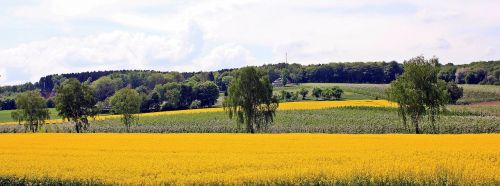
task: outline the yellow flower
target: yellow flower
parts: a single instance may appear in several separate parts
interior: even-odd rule
[[[224,184],[228,185],[285,183],[294,184],[322,183],[327,184],[342,183],[357,184],[370,182],[376,184],[391,185],[409,183],[420,185],[450,184],[455,185],[494,185],[500,182],[500,134],[437,135],[343,135],[321,134],[0,134],[0,178],[9,176],[32,179],[42,178],[87,181],[92,180],[104,183],[124,185],[148,185],[171,184],[183,185],[200,184]]]
[[[346,101],[315,101],[293,102],[288,102],[279,104],[278,110],[311,110],[332,108],[339,107],[359,106],[378,107],[394,107],[398,106],[394,103],[384,100],[348,100]],[[186,114],[201,113],[214,112],[223,112],[223,108],[204,108],[202,109],[179,110],[173,111],[165,111],[161,112],[143,113],[139,114],[138,113],[139,117],[148,116],[158,116],[167,115]],[[100,115],[94,118],[97,120],[101,120],[112,119],[122,117],[119,115]],[[46,123],[50,124],[61,123],[65,122],[61,119],[51,119],[46,121]],[[2,122],[1,124],[17,124],[17,122]]]

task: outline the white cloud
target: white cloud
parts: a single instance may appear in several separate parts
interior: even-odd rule
[[[286,51],[290,61],[304,64],[337,61],[403,60],[417,55],[438,56],[444,62],[465,63],[470,61],[500,59],[500,31],[494,31],[500,27],[500,1],[468,1],[462,0],[428,1],[384,0],[375,2],[368,0],[342,1],[321,0],[317,1],[275,1],[253,0],[237,1],[225,0],[187,1],[170,1],[152,0],[142,1],[126,0],[94,1],[49,0],[11,8],[6,13],[10,20],[19,23],[40,23],[57,27],[68,35],[21,44],[0,51],[1,62],[0,69],[6,69],[9,79],[3,78],[3,82],[13,82],[16,75],[12,69],[21,70],[29,77],[25,80],[36,80],[39,76],[54,73],[101,69],[133,68],[198,71],[283,61]],[[82,27],[88,30],[100,30],[102,26],[117,27],[115,32],[107,32],[86,36],[79,33]],[[104,21],[105,25],[79,25],[79,21],[88,19]],[[250,46],[260,46],[271,54],[262,58],[262,51],[255,50]],[[5,39],[15,36],[15,30],[9,35],[0,35]],[[37,28],[26,25],[26,29],[31,29],[37,35]],[[0,19],[1,25],[6,19]]]
[[[2,84],[7,82],[8,77],[6,71],[7,73],[6,67],[0,67],[0,83],[2,83]]]
[[[234,44],[223,44],[225,45],[218,46],[214,48],[205,56],[199,59],[197,59],[192,63],[189,64],[189,67],[191,67],[192,71],[203,70],[218,70],[224,68],[234,68],[253,65],[257,65],[259,63],[249,50],[240,45]]]
[[[0,59],[2,59],[2,69],[10,69],[17,68],[30,75],[29,80],[34,81],[38,80],[41,76],[54,73],[65,73],[77,71],[85,71],[111,69],[167,69],[169,64],[178,62],[188,55],[192,52],[192,47],[182,39],[178,38],[170,38],[162,36],[148,35],[141,33],[131,33],[119,31],[90,36],[82,38],[54,38],[43,41],[39,41],[21,45],[17,47],[0,51]],[[7,76],[12,76],[11,71],[7,71]]]

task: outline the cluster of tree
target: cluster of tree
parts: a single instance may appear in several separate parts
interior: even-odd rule
[[[12,110],[16,109],[16,106],[15,99],[8,98],[6,99],[0,99],[0,110]]]
[[[341,99],[342,95],[344,92],[343,90],[336,86],[335,87],[322,89],[317,87],[313,88],[312,93],[313,96],[316,97],[317,100],[321,98],[326,99],[324,100],[338,99],[336,100]]]
[[[0,86],[0,94],[6,95],[4,94],[8,93],[16,93],[29,91],[34,90],[38,88],[38,83],[32,84],[34,83],[29,82],[27,83],[26,83],[18,85],[14,85]]]
[[[48,116],[47,106],[53,104],[61,117],[74,123],[76,132],[81,132],[87,129],[89,124],[88,119],[94,117],[103,110],[107,109],[113,113],[123,115],[122,120],[127,128],[127,132],[134,119],[134,114],[142,111],[146,112],[173,109],[179,109],[191,107],[200,107],[211,106],[216,103],[219,95],[218,87],[212,81],[206,81],[202,83],[188,82],[184,84],[174,83],[159,84],[147,95],[147,89],[124,87],[120,87],[119,82],[109,77],[105,76],[92,83],[86,82],[81,83],[78,79],[74,78],[67,79],[60,83],[55,89],[55,97],[48,101],[43,98],[39,91],[31,91],[17,94],[16,99],[17,110],[13,112],[12,118],[20,123],[24,120],[27,127],[28,125],[33,132],[38,131],[38,126],[44,123]]]
[[[441,79],[447,82],[454,82],[460,84],[483,84],[500,85],[500,61],[489,61],[485,62],[474,62],[470,64],[464,65],[454,65],[450,63],[445,65],[441,66],[438,76]]]
[[[299,100],[299,94],[298,90],[297,92],[292,92],[284,90],[281,91],[279,96],[280,100],[287,101],[295,101]]]
[[[315,99],[318,100],[321,98],[324,100],[330,100],[334,99],[338,100],[341,99],[342,95],[344,92],[343,90],[336,86],[335,87],[322,89],[316,87],[312,89],[311,95],[317,98]],[[301,89],[295,92],[294,92],[283,90],[280,92],[279,99],[283,100],[284,101],[296,101],[300,99],[305,100],[306,100],[307,95],[309,94],[309,90],[303,87]]]
[[[150,104],[142,103],[141,112],[149,111],[190,108],[192,103],[194,108],[209,105],[211,103],[197,98],[198,92],[194,92],[194,87],[208,81],[213,82],[226,96],[229,84],[235,77],[238,69],[224,69],[219,71],[205,72],[167,72],[132,70],[87,72],[45,76],[41,78],[39,82],[8,86],[0,86],[0,108],[5,110],[10,109],[15,109],[14,98],[17,93],[39,89],[43,97],[50,98],[55,96],[55,88],[67,79],[75,78],[82,83],[88,83],[96,91],[95,95],[104,108],[109,108],[109,102],[103,102],[118,90],[127,87],[136,89],[144,100],[148,100]],[[282,84],[311,82],[326,83],[388,83],[392,81],[399,75],[403,73],[403,65],[394,61],[390,62],[370,62],[336,63],[310,65],[290,64],[284,63],[264,65],[255,68],[266,73],[271,83],[281,77]],[[500,61],[488,61],[486,62],[476,62],[465,65],[454,65],[450,63],[445,65],[437,65],[440,69],[438,73],[438,78],[448,82],[475,84],[493,84],[500,85]],[[170,83],[178,83],[170,86],[182,88],[181,97],[185,99],[178,104],[173,105],[163,98],[158,91],[153,91],[159,85],[163,86]],[[54,102],[49,99],[49,107],[54,107]],[[186,86],[190,86],[192,90],[189,94]],[[291,98],[298,95],[290,94]],[[158,95],[151,94],[157,92]]]
[[[402,65],[394,61],[390,62],[365,62],[343,63],[332,63],[326,64],[306,65],[281,63],[277,64],[265,65],[259,68],[266,70],[271,81],[281,78],[285,86],[288,83],[303,83],[307,82],[326,83],[388,83],[395,79],[395,77],[403,72]]]
[[[50,75],[40,78],[39,82],[35,83],[34,86],[44,92],[49,92],[54,91],[57,86],[62,82],[67,79],[73,78],[77,79],[81,82],[89,82],[91,83],[106,76],[115,80],[117,84],[123,84],[135,88],[141,86],[145,86],[152,89],[158,84],[164,84],[170,82],[182,82],[191,78],[194,81],[214,81],[215,79],[214,75],[227,70],[211,72],[185,72],[181,73],[177,72],[164,72],[148,70],[120,70],[118,71],[100,71],[76,73]]]
[[[139,91],[144,100],[141,105],[141,112],[151,112],[165,110],[172,110],[194,108],[207,107],[211,106],[215,104],[219,96],[219,90],[216,84],[210,81],[206,81],[202,83],[198,82],[198,83],[189,82],[185,83],[178,83],[174,82],[161,85],[156,85],[152,91],[143,90],[139,89],[138,93]]]
[[[414,126],[417,134],[422,133],[420,122],[426,115],[431,122],[432,128],[436,131],[435,123],[437,115],[443,111],[447,103],[454,97],[459,97],[460,88],[453,83],[447,83],[438,77],[441,69],[436,57],[428,60],[420,56],[404,62],[405,72],[395,80],[391,84],[387,91],[389,98],[399,104],[399,112],[405,126],[408,118]],[[224,99],[223,106],[230,118],[236,117],[238,122],[246,125],[247,132],[253,133],[266,129],[269,124],[273,122],[276,110],[279,106],[277,97],[273,95],[273,87],[269,79],[269,72],[253,67],[245,67],[233,73],[234,79],[228,84],[227,91],[228,96]],[[101,86],[92,85],[88,82],[81,83],[78,79],[72,78],[64,81],[56,87],[55,106],[60,116],[74,123],[77,133],[85,130],[89,124],[88,119],[95,116],[99,112],[98,99],[95,95],[97,91],[92,88]],[[164,100],[159,107],[176,108],[181,105],[186,106],[188,102],[182,103],[183,89],[190,90],[191,95],[195,95],[199,99],[195,102],[200,105],[214,103],[215,93],[219,93],[217,85],[209,80],[199,84],[188,80],[185,84],[173,83],[168,83],[161,85],[156,85],[150,96],[158,100]],[[12,113],[12,118],[19,122],[25,121],[27,127],[34,132],[38,130],[38,126],[44,123],[49,117],[46,102],[38,91],[30,91],[23,93],[17,94],[16,99],[18,110]],[[136,119],[135,114],[140,112],[143,103],[140,91],[129,86],[116,91],[108,98],[112,113],[123,114],[122,120],[128,131],[132,122]],[[343,92],[339,87],[323,89],[314,88],[311,94],[318,98],[322,96],[326,99],[340,99]],[[304,100],[309,92],[302,88],[296,95],[300,94]],[[113,85],[113,78],[109,81]],[[195,101],[190,102],[191,106]]]

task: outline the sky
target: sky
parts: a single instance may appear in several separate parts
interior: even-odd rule
[[[443,0],[437,1],[417,0],[413,1],[399,0],[272,0],[193,1],[189,0],[170,1],[148,0],[84,0],[80,1],[64,0],[0,0],[0,85],[7,85],[38,81],[40,77],[51,74],[101,70],[140,69],[168,71],[203,71],[283,62],[287,53],[289,63],[311,64],[334,62],[373,61],[402,61],[419,55],[439,57],[441,63],[461,64],[482,60],[499,60],[500,54],[500,0]]]

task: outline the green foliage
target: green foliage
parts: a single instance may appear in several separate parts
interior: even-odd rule
[[[291,92],[292,97],[290,98],[294,101],[300,100],[299,99],[299,92]]]
[[[196,109],[201,108],[201,101],[199,100],[193,100],[190,106],[190,109]]]
[[[329,100],[334,99],[340,99],[343,93],[343,90],[336,86],[331,88],[325,88],[327,89],[323,90],[322,95],[325,99]]]
[[[100,182],[96,180],[88,179],[90,180],[68,179],[62,179],[50,177],[36,178],[25,177],[7,176],[0,176],[0,185],[18,185],[16,186],[27,185],[37,186],[46,185],[61,185],[82,186],[102,186],[107,184]]]
[[[127,129],[128,132],[130,128],[130,124],[137,118],[133,115],[140,112],[141,101],[142,101],[140,96],[138,92],[136,90],[129,88],[125,88],[118,91],[111,97],[110,101],[112,108],[112,112],[116,114],[120,114],[123,115],[122,120],[122,121],[125,125]]]
[[[239,70],[238,74],[229,87],[228,95],[225,99],[223,105],[224,109],[228,112],[230,118],[236,115],[238,123],[245,123],[247,132],[253,133],[256,131],[261,131],[262,128],[266,129],[268,124],[273,122],[275,112],[278,107],[278,101],[273,96],[273,88],[266,73],[262,71],[258,71],[255,67],[246,67]]]
[[[447,88],[447,90],[450,96],[449,101],[449,103],[454,104],[456,104],[457,100],[463,97],[463,89],[462,87],[458,87],[456,83],[452,82],[448,82],[446,86]]]
[[[445,82],[437,77],[439,70],[437,57],[427,60],[422,56],[421,56],[405,61],[404,66],[405,72],[394,81],[391,84],[387,91],[389,99],[399,104],[399,112],[406,127],[406,118],[410,117],[411,122],[415,128],[415,132],[418,134],[422,133],[420,123],[420,121],[424,115],[427,115],[434,129],[435,129],[435,125],[434,125],[437,115],[444,109],[446,104],[448,103],[449,95],[447,91]]]
[[[343,96],[346,99],[373,99],[377,98],[383,99],[387,99],[386,89],[389,87],[388,84],[354,84],[332,83],[304,83],[297,87],[287,87],[287,90],[293,90],[293,88],[297,89],[301,87],[312,89],[316,87],[324,89],[336,86],[340,87],[345,92]],[[500,86],[488,85],[474,85],[464,84],[458,86],[463,88],[463,97],[457,100],[457,104],[466,104],[478,102],[496,101],[500,101]],[[281,88],[276,88],[279,90]]]
[[[287,91],[283,90],[280,92],[280,96],[281,100],[286,101],[292,100],[293,94],[294,93]]]
[[[211,106],[215,104],[219,96],[219,90],[217,86],[214,82],[209,81],[205,81],[207,82],[200,83],[196,85],[193,89],[195,98],[201,101],[201,106],[203,107],[207,106]]]
[[[350,107],[338,108],[318,110],[299,110],[277,111],[273,124],[269,126],[267,130],[261,132],[274,133],[354,133],[374,134],[391,133],[410,133],[400,121],[396,108]],[[214,113],[200,113],[173,115],[147,116],[141,117],[140,121],[131,128],[129,132],[152,133],[205,133],[209,132],[218,133],[222,133],[245,132],[246,129],[238,127],[233,120],[228,118],[226,113],[222,112]],[[474,107],[462,105],[454,105],[449,107],[449,111],[440,116],[442,118],[436,121],[437,133],[450,134],[473,133],[496,133],[500,132],[500,112],[499,107]],[[111,120],[96,121],[88,129],[89,132],[126,132],[126,128],[119,118]],[[74,128],[67,124],[51,124],[44,126],[48,132],[75,132]],[[0,125],[0,132],[23,132],[22,126],[16,125]],[[434,132],[429,120],[423,120],[421,124],[423,133],[429,133]]]
[[[88,128],[89,123],[88,121],[88,117],[93,117],[97,114],[98,110],[95,106],[97,102],[92,90],[89,85],[80,83],[77,79],[68,79],[56,88],[56,95],[54,99],[56,103],[56,110],[60,113],[58,113],[63,119],[67,119],[71,121],[75,124],[75,130],[79,133]]]
[[[290,77],[290,73],[289,69],[285,68],[281,70],[281,73],[282,85],[285,86],[288,84],[288,80]]]
[[[123,83],[121,79],[115,78],[117,79],[112,79],[107,76],[105,76],[100,78],[93,82],[92,82],[91,86],[95,93],[96,97],[99,101],[103,101],[107,98],[111,96],[115,93],[115,91],[121,87]]]
[[[303,86],[299,91],[298,93],[301,95],[303,100],[305,100],[307,95],[309,92],[310,91],[305,88]]]
[[[438,78],[439,78],[447,82],[455,82],[456,77],[455,74],[457,70],[457,67],[450,63],[443,66],[441,66],[441,68],[438,74]]]
[[[321,88],[315,87],[314,87],[312,91],[312,95],[318,99],[321,97],[323,90]]]
[[[29,126],[30,130],[34,132],[38,131],[40,125],[44,124],[46,120],[50,118],[49,113],[46,102],[43,97],[41,97],[39,91],[30,91],[18,94],[17,93],[16,99],[17,111],[11,113],[12,119],[20,123],[25,120],[27,126]]]
[[[222,91],[226,91],[227,89],[228,86],[229,88],[230,81],[231,83],[234,78],[233,76],[228,75],[221,78],[221,86],[220,86]]]
[[[19,123],[20,125],[23,120],[22,114],[21,112],[17,110],[13,110],[11,113],[11,116],[12,120],[16,121],[17,123],[18,121],[18,125]]]
[[[7,98],[1,98],[0,96],[0,110],[12,110],[16,109],[15,98],[16,97],[12,95]]]
[[[178,83],[172,82],[174,83],[168,83],[164,85],[165,92],[164,95],[165,99],[161,106],[162,110],[173,110],[181,107],[180,103],[181,99],[181,87]]]

